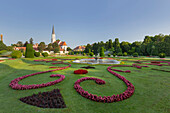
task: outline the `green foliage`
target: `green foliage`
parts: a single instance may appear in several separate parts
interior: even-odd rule
[[[113,53],[113,57],[117,56],[116,55],[116,53]]]
[[[74,52],[72,50],[71,55],[74,55]]]
[[[138,53],[136,51],[134,54],[133,52],[133,57],[138,57]]]
[[[83,56],[86,56],[86,53],[83,53]]]
[[[23,53],[23,56],[25,56],[25,50]]]
[[[104,51],[104,47],[101,47],[100,52],[100,57],[104,57],[105,56]]]
[[[88,54],[92,57],[95,55],[93,54],[95,53],[91,52]]]
[[[29,43],[33,45],[33,38],[30,38],[29,42],[31,42]]]
[[[122,52],[120,52],[116,55],[118,56],[122,56],[123,55]]]
[[[39,43],[38,48],[39,52],[43,52],[43,51],[45,48],[46,47],[45,42],[40,42],[40,45]]]
[[[54,53],[59,53],[60,52],[60,48],[58,47],[57,47],[54,49]]]
[[[92,47],[90,46],[92,45],[88,44],[87,45],[84,51],[86,53],[92,52],[91,51]]]
[[[21,51],[14,51],[11,53],[11,57],[14,58],[21,58],[22,54]]]
[[[123,56],[127,56],[127,52],[125,52],[124,51]]]
[[[26,48],[25,58],[34,58],[34,48],[33,50],[32,44],[28,44],[27,43]]]
[[[49,46],[47,48],[49,52],[53,50],[52,44],[51,43],[47,45]]]
[[[69,47],[67,47],[67,51],[71,51],[72,49]]]
[[[109,53],[108,56],[109,57],[112,55]]]
[[[6,50],[2,50],[1,49],[0,54],[6,53],[8,51]]]
[[[41,54],[45,57],[48,57],[48,53],[46,52],[45,52]]]
[[[39,57],[40,56],[40,52],[36,52],[35,51],[34,56]]]
[[[11,46],[7,46],[7,51],[13,51],[13,47]]]
[[[165,58],[166,54],[165,56],[165,53],[160,53],[159,56],[161,58]]]
[[[0,51],[3,50],[7,50],[7,46],[1,41],[0,42]]]

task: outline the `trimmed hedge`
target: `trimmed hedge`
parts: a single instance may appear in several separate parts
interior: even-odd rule
[[[37,57],[41,56],[40,55],[40,52],[36,52],[33,54]]]
[[[109,57],[112,55],[109,53],[108,56]]]
[[[133,52],[133,57],[138,57],[138,53],[136,51],[134,54]]]
[[[45,52],[41,54],[45,57],[48,57],[48,53],[46,52]]]
[[[28,44],[27,43],[26,48],[25,58],[34,58],[34,48],[33,50],[32,44]]]
[[[11,53],[11,57],[14,58],[21,58],[22,54],[21,51],[14,51]]]
[[[95,55],[93,54],[95,53],[91,52],[88,54],[92,57]]]

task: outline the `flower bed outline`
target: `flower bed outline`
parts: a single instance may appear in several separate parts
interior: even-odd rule
[[[60,82],[65,79],[65,76],[63,75],[57,74],[53,74],[49,77],[60,77],[60,78],[54,81],[49,82],[40,84],[26,85],[24,85],[18,84],[19,81],[30,76],[38,75],[39,74],[51,72],[59,70],[61,70],[71,67],[71,64],[65,63],[61,63],[64,64],[68,64],[68,66],[63,67],[56,69],[45,71],[35,73],[22,76],[15,79],[10,82],[9,86],[13,89],[20,90],[34,89],[50,86],[56,84]],[[55,64],[57,64],[56,62]]]
[[[128,88],[123,93],[115,95],[114,94],[111,96],[103,96],[103,97],[91,94],[92,93],[88,93],[88,91],[85,91],[80,85],[80,83],[86,80],[93,80],[98,84],[103,85],[101,84],[105,84],[105,81],[104,80],[93,77],[84,77],[80,79],[77,80],[74,85],[75,90],[82,96],[90,100],[98,102],[110,103],[115,102],[121,101],[129,98],[133,95],[134,91],[135,88],[134,88],[133,84],[124,77],[117,73],[111,70],[114,70],[110,68],[113,67],[133,67],[135,66],[125,65],[116,65],[114,66],[110,66],[107,68],[108,72],[109,72],[117,77],[125,83]],[[129,72],[128,69],[127,72]]]

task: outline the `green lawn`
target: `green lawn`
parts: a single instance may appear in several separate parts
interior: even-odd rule
[[[104,65],[95,65],[96,69],[88,69],[89,73],[85,75],[77,75],[73,74],[73,71],[85,65],[79,64],[72,64],[71,67],[64,70],[32,76],[22,80],[18,84],[38,84],[56,80],[57,78],[53,77],[53,78],[48,77],[52,74],[63,74],[66,78],[61,82],[52,86],[37,89],[25,90],[13,90],[9,85],[10,81],[18,77],[36,72],[45,71],[49,70],[49,66],[54,66],[50,63],[42,62],[34,62],[33,60],[40,58],[26,59],[22,59],[12,60],[7,60],[0,64],[0,113],[38,113],[36,112],[45,113],[81,113],[161,113],[166,113],[170,112],[170,94],[170,73],[155,70],[151,70],[151,68],[170,70],[170,66],[155,66],[143,67],[142,69],[138,69],[134,67],[115,67],[115,69],[131,70],[131,73],[126,73],[116,72],[123,76],[127,79],[134,85],[135,89],[134,95],[128,99],[119,102],[109,103],[105,103],[95,102],[87,99],[78,94],[74,88],[74,84],[79,78],[86,77],[96,77],[106,81],[106,85],[99,85],[92,81],[85,81],[81,83],[83,89],[93,94],[104,96],[110,96],[114,94],[119,94],[125,91],[127,87],[126,87],[125,83],[110,73],[106,70],[108,66]],[[33,93],[37,94],[39,92],[50,91],[57,88],[59,88],[62,95],[66,104],[67,108],[61,109],[57,109],[41,108],[25,104],[19,100],[19,98],[32,95]],[[131,64],[134,62],[123,61],[127,64]],[[31,64],[45,64],[43,65],[36,65],[28,66]],[[65,66],[67,65],[61,64],[55,66]],[[60,57],[63,58],[68,58],[66,57]]]

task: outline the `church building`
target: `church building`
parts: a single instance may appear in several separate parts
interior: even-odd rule
[[[55,34],[54,27],[53,25],[51,39],[51,43],[57,42],[59,46],[60,50],[60,54],[67,53],[68,53],[67,49],[67,45],[65,41],[56,40],[56,35]]]

